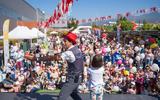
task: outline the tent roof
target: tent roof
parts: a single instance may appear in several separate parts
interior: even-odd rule
[[[17,27],[10,31],[8,35],[9,35],[9,39],[32,39],[40,37],[45,37],[45,33],[44,35],[42,32],[35,28],[31,28],[33,29],[31,31],[28,27],[22,26],[17,26]],[[3,36],[1,36],[0,39],[3,39]]]
[[[41,37],[46,37],[46,34],[43,33],[36,28],[32,28],[31,31],[34,36],[38,38]]]

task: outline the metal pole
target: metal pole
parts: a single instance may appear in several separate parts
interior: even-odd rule
[[[117,27],[117,42],[120,43],[120,25],[121,27],[120,23]]]
[[[38,23],[38,16],[39,18],[38,13],[38,8],[36,9],[36,13],[37,19],[36,17],[37,21]]]

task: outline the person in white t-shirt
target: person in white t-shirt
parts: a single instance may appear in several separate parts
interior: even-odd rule
[[[104,70],[103,63],[103,59],[101,54],[96,55],[94,56],[91,64],[92,65],[89,69],[88,67],[89,80],[89,84],[90,94],[91,100],[102,100],[103,98],[103,87],[104,83],[103,78]]]

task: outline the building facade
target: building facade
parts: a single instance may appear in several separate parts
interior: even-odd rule
[[[11,20],[10,25],[10,30],[11,30],[15,27],[17,26],[17,21],[29,21],[27,22],[34,21],[43,21],[45,18],[45,14],[39,9],[37,9],[33,7],[28,3],[26,2],[28,1],[22,0],[0,0],[0,34],[2,34],[3,24],[4,20],[9,18]]]

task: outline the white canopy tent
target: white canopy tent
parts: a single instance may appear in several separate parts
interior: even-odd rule
[[[55,31],[53,31],[49,34],[53,35],[57,35],[59,33]]]
[[[31,33],[34,35],[32,36],[38,38],[42,37],[46,37],[46,34],[43,33],[36,28],[32,28],[31,31]]]
[[[8,35],[10,40],[15,39],[21,40],[24,39],[32,39],[41,37],[45,37],[46,35],[42,33],[42,32],[35,28],[31,28],[33,29],[31,30],[28,28],[24,26],[17,26],[17,27],[10,31]],[[3,39],[3,36],[0,36],[0,39]]]

